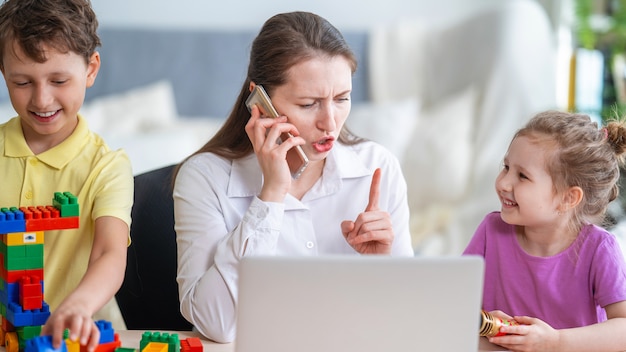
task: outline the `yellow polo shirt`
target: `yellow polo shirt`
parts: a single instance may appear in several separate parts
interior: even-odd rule
[[[0,207],[50,205],[55,191],[69,191],[78,198],[80,217],[80,229],[56,231],[46,231],[44,238],[44,299],[53,311],[70,292],[76,287],[86,271],[94,237],[95,221],[98,217],[105,216],[117,217],[127,223],[130,228],[134,186],[130,160],[123,150],[111,151],[101,137],[89,130],[85,119],[79,116],[79,121],[75,130],[65,141],[51,149],[35,156],[25,142],[19,117],[15,117],[0,126]],[[117,319],[111,316],[110,321]]]

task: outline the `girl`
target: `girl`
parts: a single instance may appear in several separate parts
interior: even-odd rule
[[[496,191],[501,203],[501,211],[488,214],[478,228],[464,253],[484,256],[486,267],[483,301],[483,308],[502,318],[515,320],[519,325],[505,326],[499,331],[508,335],[489,338],[491,342],[515,351],[626,351],[626,280],[626,267],[623,256],[615,237],[597,225],[602,222],[607,206],[618,194],[619,169],[626,146],[626,128],[622,122],[612,122],[600,130],[588,116],[554,111],[548,111],[537,115],[515,135],[504,158],[504,166],[496,180]]]

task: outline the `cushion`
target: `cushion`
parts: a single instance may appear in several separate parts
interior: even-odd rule
[[[128,134],[160,128],[167,125],[176,118],[177,114],[173,89],[169,81],[158,81],[151,84],[116,94],[105,96],[91,100],[83,105],[81,112],[88,122],[90,129],[99,134],[114,132],[118,134]]]
[[[352,132],[360,136],[377,142],[389,149],[399,160],[403,160],[405,151],[410,143],[412,132],[418,120],[419,109],[420,103],[414,99],[408,99],[404,101],[376,103],[365,103],[355,104],[352,109],[346,125]]]

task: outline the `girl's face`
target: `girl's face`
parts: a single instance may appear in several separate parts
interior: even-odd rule
[[[542,144],[535,143],[527,137],[516,137],[510,145],[504,160],[504,165],[495,182],[495,188],[501,202],[501,216],[504,221],[512,225],[527,226],[549,226],[557,222],[560,199],[554,190],[552,178],[546,170],[546,149]]]
[[[289,122],[294,125],[306,143],[302,147],[308,158],[312,161],[324,159],[332,148],[349,114],[351,107],[352,72],[348,60],[341,55],[332,57],[317,56],[293,66],[287,73],[287,82],[273,90],[271,98],[272,102],[279,114],[287,116]]]
[[[86,88],[93,84],[100,65],[99,54],[95,53],[91,58],[90,63],[86,63],[83,57],[73,52],[64,53],[44,44],[47,60],[42,63],[36,62],[25,55],[19,45],[15,45],[15,55],[12,50],[5,51],[3,72],[13,107],[20,116],[24,135],[33,152],[38,148],[49,148],[65,140],[73,131],[77,123],[77,114],[83,102]]]

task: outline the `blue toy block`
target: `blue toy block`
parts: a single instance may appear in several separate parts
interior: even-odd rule
[[[17,303],[19,304],[20,291],[19,290],[19,283],[6,283],[5,288],[6,286],[6,290],[8,301],[7,303]]]
[[[49,306],[46,302],[42,302],[42,309],[24,310],[19,303],[9,302],[6,312],[6,318],[14,327],[33,326],[40,325],[44,325],[50,315],[50,310]]]
[[[48,335],[42,336],[37,336],[30,339],[26,340],[25,345],[24,352],[66,352],[68,351],[66,343],[62,339],[61,346],[57,349],[53,348],[52,343],[52,336]]]
[[[51,314],[49,306],[45,301],[41,303],[43,304],[41,309],[31,310],[32,314],[33,325],[35,326],[40,325],[44,325]]]
[[[108,321],[104,320],[99,320],[95,322],[95,323],[98,328],[100,332],[100,337],[99,344],[107,343],[110,342],[114,342],[114,330],[112,327],[112,323]]]
[[[29,311],[24,311],[21,306],[17,303],[13,302],[9,302],[9,304],[7,307],[6,318],[14,327],[31,326],[35,324],[33,324],[32,313]]]
[[[24,213],[16,207],[9,208],[0,208],[0,234],[4,234],[16,232],[25,232],[26,226],[24,217]]]

